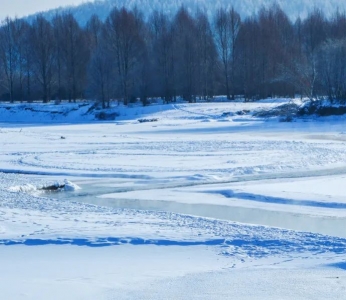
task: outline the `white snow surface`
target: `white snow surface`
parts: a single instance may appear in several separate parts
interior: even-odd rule
[[[255,110],[275,107],[286,100],[251,103],[213,103],[161,105],[127,108],[116,106],[110,111],[118,115],[114,121],[98,122],[89,105],[70,104],[54,106],[34,104],[35,113],[22,106],[0,105],[0,215],[0,288],[3,299],[315,299],[343,299],[346,286],[345,264],[346,244],[346,203],[344,196],[346,173],[344,118],[305,119],[290,123],[280,123],[275,119],[264,120],[251,116]],[[71,187],[59,192],[43,192],[39,188],[57,183]],[[154,122],[139,123],[138,119],[158,119]],[[247,111],[243,116],[238,111]]]

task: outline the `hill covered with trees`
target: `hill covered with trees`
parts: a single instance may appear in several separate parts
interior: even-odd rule
[[[195,13],[198,9],[203,11],[211,18],[218,9],[229,9],[233,7],[240,15],[243,18],[256,14],[261,8],[268,8],[276,3],[282,8],[291,20],[298,18],[306,18],[311,11],[316,8],[320,9],[329,17],[333,15],[336,9],[343,11],[346,9],[346,2],[342,0],[331,0],[327,1],[323,0],[267,0],[96,0],[94,1],[87,1],[81,5],[68,7],[62,7],[58,9],[54,9],[44,13],[46,18],[51,19],[56,15],[68,11],[72,13],[81,25],[85,25],[92,15],[97,15],[103,22],[108,16],[110,11],[115,8],[119,9],[123,7],[131,10],[137,7],[144,13],[145,17],[149,17],[154,11],[160,11],[172,17],[183,6],[191,14]]]

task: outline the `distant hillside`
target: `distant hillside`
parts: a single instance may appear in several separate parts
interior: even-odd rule
[[[92,14],[96,14],[102,19],[106,18],[113,7],[123,7],[132,8],[137,7],[147,15],[156,10],[162,11],[173,14],[183,5],[192,12],[199,8],[207,11],[210,16],[215,10],[221,7],[229,7],[233,6],[240,13],[242,17],[248,16],[258,11],[262,6],[269,7],[273,2],[273,0],[97,0],[84,3],[78,6],[73,6],[64,8],[60,8],[48,11],[44,14],[49,18],[60,12],[68,10],[72,12],[81,24],[85,24]],[[299,16],[303,18],[312,10],[316,7],[321,9],[328,16],[332,15],[337,10],[346,11],[346,0],[278,0],[276,1],[291,18],[295,18]]]

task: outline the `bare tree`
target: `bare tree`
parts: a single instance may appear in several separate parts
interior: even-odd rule
[[[95,97],[102,103],[102,107],[105,108],[110,106],[110,101],[114,92],[114,86],[115,64],[110,63],[112,62],[112,58],[109,53],[104,46],[103,42],[101,41],[99,46],[94,52],[91,59],[91,63],[89,69],[89,87],[91,95]]]
[[[259,17],[260,40],[259,49],[261,64],[260,78],[261,78],[260,86],[261,88],[260,97],[277,96],[275,95],[286,96],[294,94],[294,87],[283,80],[282,74],[289,66],[291,64],[293,52],[294,34],[293,26],[288,17],[277,4],[275,4],[267,9],[262,9],[259,13],[258,19]]]
[[[106,33],[102,23],[96,16],[93,16],[87,24],[87,31],[91,54],[91,59],[88,72],[88,76],[89,82],[88,86],[90,94],[102,103],[102,107],[105,108],[110,106],[110,100],[114,94],[114,80],[116,67],[114,59],[107,47],[107,43],[106,39],[108,35]]]
[[[218,60],[217,57],[216,46],[214,42],[212,30],[208,19],[207,15],[201,11],[198,11],[196,19],[197,38],[198,64],[198,68],[196,76],[198,77],[198,85],[199,89],[198,93],[205,99],[211,98],[214,94],[215,86],[215,74]],[[234,67],[233,65],[232,71],[234,71]]]
[[[330,25],[329,26],[329,34],[331,39],[344,39],[346,36],[346,12],[344,11],[342,12],[337,9],[335,13],[329,21]]]
[[[3,23],[0,29],[0,52],[1,64],[4,71],[4,75],[5,80],[3,82],[4,85],[9,94],[9,98],[12,103],[15,99],[14,91],[17,74],[17,68],[20,62],[19,59],[19,55],[17,47],[18,32],[14,22],[11,18],[6,18]]]
[[[92,15],[89,21],[87,22],[86,27],[86,32],[88,39],[87,45],[89,46],[90,50],[90,52],[93,52],[98,46],[100,42],[101,37],[101,33],[103,26],[104,25],[100,19],[97,15]]]
[[[69,101],[76,101],[76,99],[82,96],[86,78],[86,73],[89,56],[89,48],[87,44],[87,36],[85,32],[78,24],[72,13],[67,13],[55,19],[56,29],[55,29],[56,40],[58,41],[56,49],[58,52],[57,59],[58,71],[58,81],[61,90],[62,74],[64,81],[64,86],[66,90]]]
[[[239,76],[242,83],[242,92],[246,100],[251,100],[257,98],[260,90],[259,75],[261,65],[260,60],[260,56],[258,52],[258,46],[260,43],[260,29],[258,20],[254,16],[244,20],[239,35],[238,45],[239,49],[240,57],[240,67],[241,71]]]
[[[136,68],[139,62],[139,58],[142,54],[144,43],[143,39],[141,35],[143,23],[134,12],[128,11],[124,8],[120,10],[114,9],[110,14],[105,23],[105,31],[108,51],[110,51],[116,63],[118,76],[122,97],[125,105],[127,105],[133,92],[134,77]]]
[[[321,82],[323,90],[332,102],[335,101],[339,101],[346,102],[346,39],[338,39],[336,40],[329,40],[323,44],[318,54],[319,59],[318,66],[319,73],[321,74]]]
[[[4,77],[3,84],[8,92],[11,103],[14,101],[14,84],[15,76],[16,54],[15,44],[14,37],[13,22],[10,18],[6,18],[1,27],[0,32],[0,52],[1,62],[2,68],[4,72]]]
[[[154,64],[154,72],[158,75],[154,78],[158,82],[155,92],[162,96],[167,103],[172,101],[173,99],[175,89],[174,72],[174,65],[175,57],[172,26],[172,23],[168,16],[161,12],[154,12],[149,21],[149,28],[152,38],[152,52]]]
[[[227,98],[231,100],[231,88],[232,90],[232,99],[234,99],[234,89],[233,85],[234,77],[235,55],[235,51],[236,43],[238,36],[241,24],[241,19],[239,14],[238,14],[233,7],[229,10],[219,9],[216,14],[214,22],[215,32],[215,39],[220,59],[222,63]]]
[[[198,64],[197,45],[197,30],[196,23],[193,17],[182,7],[178,12],[173,22],[174,38],[174,47],[176,55],[175,67],[178,75],[179,81],[177,82],[179,91],[185,100],[191,102],[195,102],[197,91],[197,68]]]
[[[52,23],[54,32],[55,52],[55,63],[57,87],[57,100],[60,101],[66,97],[66,92],[67,88],[64,79],[66,75],[66,71],[64,68],[63,59],[64,61],[63,49],[65,45],[65,41],[66,37],[64,34],[63,25],[63,16],[60,14],[58,14],[53,18]]]
[[[317,53],[320,47],[327,37],[327,23],[324,15],[321,10],[315,9],[302,24],[302,34],[303,38],[302,43],[302,53],[304,57],[301,62],[299,66],[305,75],[305,86],[304,90],[307,90],[306,95],[311,99],[316,98],[316,85],[318,77],[317,62]]]
[[[23,97],[26,101],[31,102],[32,100],[32,88],[33,66],[33,57],[32,53],[31,32],[31,26],[26,22],[22,20],[22,26],[23,33],[21,36],[20,46],[21,58],[22,66],[21,67],[23,74],[23,84],[25,91],[23,91],[24,96]]]
[[[32,62],[33,72],[36,78],[41,86],[41,90],[43,102],[49,102],[51,99],[53,84],[53,69],[55,56],[54,45],[54,34],[53,29],[51,25],[42,15],[38,15],[34,20],[32,24],[30,42],[31,40],[32,48],[31,46],[33,58]]]

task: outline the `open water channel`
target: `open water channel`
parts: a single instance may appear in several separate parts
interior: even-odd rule
[[[78,182],[82,189],[71,192],[63,192],[51,193],[47,196],[58,199],[62,201],[68,201],[81,202],[101,206],[105,206],[120,209],[127,209],[157,211],[163,211],[196,216],[226,220],[243,223],[276,227],[300,231],[317,233],[346,238],[346,217],[325,216],[302,213],[297,213],[271,210],[264,205],[263,208],[254,208],[213,204],[194,204],[184,203],[166,200],[162,201],[154,200],[126,199],[121,197],[128,190],[136,190],[135,186],[129,189],[123,187],[121,183],[117,187],[117,182],[110,180],[107,185],[103,180],[102,184],[96,179],[93,184],[89,182],[85,184]],[[101,198],[99,197],[106,194],[117,194],[111,198]]]

